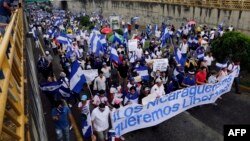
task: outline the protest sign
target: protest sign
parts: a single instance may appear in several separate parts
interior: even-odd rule
[[[154,59],[153,62],[153,71],[156,72],[157,70],[162,71],[166,71],[168,66],[168,59]]]
[[[137,40],[136,40],[130,39],[132,40],[128,40],[128,47],[129,51],[136,51],[138,46]]]
[[[88,84],[92,82],[98,75],[98,70],[96,69],[91,69],[89,70],[83,70],[83,73],[85,77]]]
[[[210,84],[198,85],[175,91],[169,94],[150,102],[145,105],[134,104],[123,107],[116,111],[112,111],[111,115],[111,119],[113,127],[117,136],[120,136],[124,134],[135,130],[152,126],[156,125],[176,115],[193,107],[205,104],[214,103],[217,99],[219,97],[223,94],[229,92],[232,86],[233,80],[234,80],[235,72],[223,78],[222,81],[218,82],[215,84]]]

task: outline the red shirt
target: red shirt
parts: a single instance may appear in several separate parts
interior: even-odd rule
[[[200,71],[196,73],[196,81],[205,83],[206,82],[207,72]]]

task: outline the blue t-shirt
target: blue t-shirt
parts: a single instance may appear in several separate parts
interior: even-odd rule
[[[186,76],[183,80],[182,84],[183,82],[184,84],[192,86],[196,84],[196,81],[194,76]]]
[[[59,118],[59,120],[55,120],[55,125],[56,129],[64,129],[69,126],[68,114],[70,113],[70,109],[67,107],[63,107],[62,110],[58,110],[57,108],[53,108],[52,111],[52,117],[54,116],[58,116]]]
[[[11,3],[14,1],[12,0],[0,0],[0,15],[3,16],[9,17],[11,15],[10,11],[9,11],[3,7],[4,2],[8,3],[9,6],[11,6]]]

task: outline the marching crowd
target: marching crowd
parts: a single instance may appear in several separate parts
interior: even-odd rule
[[[235,80],[235,92],[240,94],[239,87],[239,80],[240,60],[235,60],[231,61],[226,64],[215,63],[215,59],[210,51],[210,43],[215,39],[223,35],[224,32],[228,32],[233,30],[232,26],[225,30],[222,24],[217,28],[211,28],[205,25],[201,26],[196,24],[187,22],[176,30],[174,25],[164,23],[155,26],[147,25],[145,30],[132,31],[128,32],[128,25],[131,29],[131,22],[136,23],[135,29],[139,28],[136,20],[126,23],[122,20],[123,35],[119,35],[114,30],[112,40],[107,39],[107,35],[101,32],[103,28],[110,28],[109,24],[106,19],[97,14],[78,13],[74,14],[68,11],[60,10],[53,10],[50,13],[40,9],[35,5],[31,5],[27,8],[32,12],[30,15],[30,27],[33,33],[34,40],[37,48],[40,46],[40,41],[44,42],[45,46],[48,50],[39,59],[37,64],[38,70],[47,81],[40,84],[40,88],[46,95],[52,106],[52,118],[55,123],[56,132],[58,140],[65,140],[69,141],[69,133],[70,125],[68,119],[68,114],[70,114],[70,109],[66,106],[66,102],[70,106],[77,106],[81,113],[82,125],[81,125],[83,137],[87,140],[95,133],[98,141],[108,140],[107,132],[111,127],[109,123],[109,114],[111,110],[116,110],[124,106],[131,104],[144,104],[143,99],[148,96],[154,94],[157,99],[176,90],[196,85],[202,85],[206,83],[215,83],[219,81],[224,77],[235,70],[238,70]],[[84,30],[80,27],[79,16],[90,16],[91,22],[96,26],[90,31]],[[167,59],[168,63],[165,69],[154,70],[154,65],[158,59]],[[55,78],[54,63],[60,63],[62,70],[59,78]],[[128,45],[128,39],[133,39],[137,41],[137,49],[132,51]],[[94,75],[89,73],[81,73],[86,70],[98,72]],[[54,62],[56,57],[60,57],[60,62]],[[40,40],[42,34],[43,40]]]

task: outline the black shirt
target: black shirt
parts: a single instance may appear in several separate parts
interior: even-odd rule
[[[118,70],[120,74],[120,75],[122,78],[126,78],[128,74],[129,67],[127,65],[123,66],[125,65],[120,65],[118,66]]]

